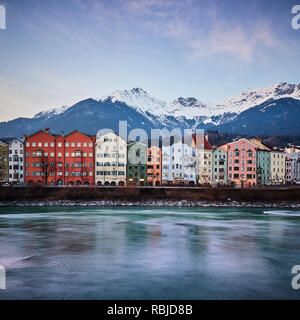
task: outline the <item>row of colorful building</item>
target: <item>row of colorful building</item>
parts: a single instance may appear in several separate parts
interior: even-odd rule
[[[66,135],[62,134],[52,134],[47,128],[24,138],[24,140],[17,138],[4,138],[0,140],[0,183],[17,183],[55,185],[156,185],[189,184],[212,185],[231,185],[237,187],[251,187],[259,185],[278,185],[300,183],[300,149],[296,147],[284,150],[273,148],[265,144],[258,138],[247,139],[243,138],[214,148],[210,145],[207,134],[201,139],[192,136],[189,143],[180,139],[168,145],[148,145],[138,141],[128,142],[113,132],[108,132],[100,136],[93,136],[87,135],[77,130]]]

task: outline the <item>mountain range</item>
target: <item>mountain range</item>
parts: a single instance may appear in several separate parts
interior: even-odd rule
[[[300,84],[296,85],[283,82],[271,86],[255,89],[247,89],[238,95],[216,103],[205,103],[193,97],[180,97],[175,101],[167,102],[149,95],[144,89],[134,88],[130,90],[117,90],[110,94],[97,99],[85,99],[71,106],[65,106],[41,112],[30,118],[19,118],[5,122],[0,122],[0,137],[15,136],[20,136],[33,133],[41,129],[50,128],[53,133],[69,132],[77,129],[89,134],[95,134],[99,129],[108,128],[118,131],[119,120],[127,120],[128,130],[136,128],[142,128],[149,132],[151,128],[158,129],[188,128],[193,129],[217,130],[221,132],[251,135],[292,135],[300,133]]]

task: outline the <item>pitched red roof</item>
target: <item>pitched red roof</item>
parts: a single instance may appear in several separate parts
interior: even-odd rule
[[[196,135],[193,135],[193,140],[196,148],[207,150],[212,150],[212,147],[209,141],[208,142],[208,137],[205,135],[201,135],[197,137],[197,142],[196,139]]]

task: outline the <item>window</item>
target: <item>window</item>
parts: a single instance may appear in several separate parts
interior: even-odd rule
[[[67,141],[65,144],[65,147],[69,147],[69,143]]]
[[[28,142],[26,142],[26,147],[30,147],[30,143]]]
[[[44,144],[44,147],[48,147],[48,143],[46,141]]]
[[[56,145],[58,145],[58,147],[62,147],[62,143],[60,142]]]
[[[54,147],[54,142],[51,142],[50,145],[50,147]]]

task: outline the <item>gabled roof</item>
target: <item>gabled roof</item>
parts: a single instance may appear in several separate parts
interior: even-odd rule
[[[135,141],[127,144],[129,146],[127,147],[134,145],[135,144],[139,144],[146,147],[147,148],[148,148],[147,145],[139,141]]]
[[[40,130],[30,135],[23,135],[27,138],[30,138],[40,133],[44,133],[48,135],[48,136],[52,136],[54,138],[60,135],[50,133],[50,132],[44,130]]]
[[[193,141],[195,145],[195,148],[200,149],[208,150],[212,150],[212,147],[209,141],[208,142],[208,137],[206,135],[202,136],[204,135],[197,136],[197,140],[196,137],[196,135],[193,135]]]
[[[94,135],[89,135],[82,132],[78,130],[75,130],[71,132],[64,136],[65,137],[67,137],[77,132],[78,133],[79,133],[91,139],[95,137]]]
[[[238,142],[242,140],[245,140],[252,145],[257,149],[258,147],[256,144],[250,141],[248,141],[250,140],[245,138],[241,138],[235,141],[229,142],[228,145],[236,144]]]
[[[4,138],[0,138],[1,141],[5,141],[4,142],[9,144],[15,140],[17,140],[22,143],[23,143],[22,139],[21,138],[11,137],[6,137]]]
[[[273,148],[270,146],[262,142],[260,138],[258,137],[252,137],[254,138],[250,138],[249,141],[255,144],[258,148],[258,149],[262,150],[266,150],[271,151]]]

